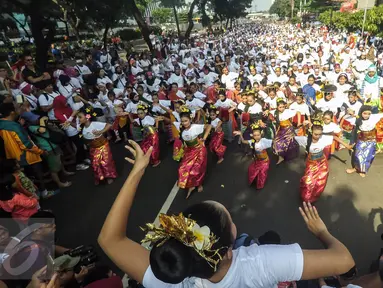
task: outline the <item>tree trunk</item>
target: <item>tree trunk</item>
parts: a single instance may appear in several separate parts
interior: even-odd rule
[[[67,36],[69,39],[70,33],[68,25],[68,21],[63,22],[65,23],[65,27]]]
[[[230,30],[234,29],[233,28],[233,20],[234,19],[230,18]]]
[[[228,29],[229,21],[231,19],[227,19],[226,22],[225,29],[227,30]]]
[[[177,28],[178,38],[180,38],[181,34],[179,25],[179,21],[176,9],[176,8],[173,4],[173,11],[176,23]]]
[[[189,24],[187,29],[185,33],[185,38],[187,39],[189,38],[193,28],[194,27],[193,16],[194,9],[196,5],[198,0],[194,0],[191,4],[188,14],[188,22]]]
[[[103,40],[105,50],[107,48],[108,32],[110,28],[111,27],[107,24],[106,23],[105,28],[103,35]]]
[[[135,2],[135,0],[129,0],[126,2],[128,6],[128,11],[130,11],[135,19],[140,29],[144,39],[148,46],[150,51],[152,51],[154,47],[152,45],[149,35],[150,35],[150,31],[148,26],[144,19],[143,18]]]
[[[39,67],[43,70],[45,70],[46,65],[48,62],[48,50],[49,46],[51,43],[48,44],[43,34],[44,25],[43,20],[43,16],[39,13],[37,9],[32,8],[29,14],[30,15],[31,23],[31,30],[35,45],[36,45],[36,62]]]
[[[206,13],[206,8],[207,0],[202,0],[200,8],[201,8],[202,20],[203,25],[205,25],[209,28],[207,29],[212,31],[212,28],[210,18]],[[222,21],[221,23],[221,29],[222,27]]]
[[[294,16],[295,1],[296,0],[290,0],[291,8],[291,18],[295,17]]]

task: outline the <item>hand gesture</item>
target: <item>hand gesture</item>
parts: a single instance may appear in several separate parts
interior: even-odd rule
[[[234,130],[233,135],[238,136],[242,135],[242,132],[240,131],[235,131]]]
[[[81,271],[77,274],[75,274],[75,278],[78,283],[79,281],[79,283],[83,281],[85,277],[88,273],[89,271],[87,267],[83,266],[81,266]]]
[[[355,146],[355,143],[351,145],[347,145],[346,148],[351,151],[353,151],[353,147]]]
[[[146,153],[144,153],[139,144],[134,141],[130,140],[129,139],[129,143],[132,147],[128,146],[128,145],[124,147],[131,152],[133,156],[134,159],[125,156],[125,160],[133,164],[133,169],[135,169],[139,171],[145,170],[145,168],[149,165],[151,154],[153,150],[153,147],[150,147]]]
[[[309,99],[311,105],[315,105],[315,100],[311,98],[310,97],[310,101]]]
[[[32,279],[29,285],[27,286],[30,288],[58,288],[61,286],[58,278],[58,274],[56,272],[49,281],[47,284],[47,281],[40,279],[45,275],[47,267],[46,265],[45,267],[44,267],[33,274]]]
[[[318,237],[323,233],[327,232],[328,231],[326,226],[320,217],[317,211],[316,207],[314,207],[309,203],[303,202],[303,208],[299,207],[300,212],[309,230],[317,237]]]
[[[63,129],[67,129],[70,125],[70,122],[67,121],[67,122],[60,124]]]

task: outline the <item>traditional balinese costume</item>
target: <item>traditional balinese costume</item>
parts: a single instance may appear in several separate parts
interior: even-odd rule
[[[225,137],[226,140],[230,142],[233,140],[233,133],[237,128],[237,124],[233,111],[229,112],[230,109],[235,108],[236,108],[237,105],[233,100],[225,98],[225,100],[223,101],[219,99],[215,104],[215,105],[219,110],[219,116],[223,123],[222,122],[222,127]]]
[[[158,132],[156,127],[155,126],[155,122],[156,122],[154,118],[150,116],[145,116],[144,120],[138,118],[134,120],[135,122],[141,130],[143,134],[143,140],[140,145],[144,153],[148,151],[150,147],[154,147],[150,158],[150,163],[153,165],[157,165],[160,161],[160,145]]]
[[[216,131],[216,129],[218,125],[221,120],[218,117],[212,121],[211,120],[211,124],[215,131],[213,133],[209,144],[209,148],[211,152],[216,154],[219,160],[223,159],[225,152],[227,147],[222,144],[224,139],[224,134],[221,130],[220,132]]]
[[[309,153],[307,157],[306,164],[306,168],[303,176],[300,181],[300,190],[302,201],[311,203],[317,201],[324,190],[325,189],[329,173],[329,167],[327,158],[324,152],[325,147],[330,146],[334,138],[331,136],[323,135],[316,143],[312,142],[309,148]],[[296,136],[295,138],[298,143],[303,147],[307,148],[308,136]]]
[[[270,160],[269,159],[268,154],[266,149],[272,147],[272,140],[262,138],[259,142],[255,142],[254,138],[253,140],[248,140],[250,147],[254,153],[253,158],[254,156],[254,160],[248,168],[248,182],[250,186],[257,177],[256,184],[256,189],[262,189],[266,182],[268,174]]]
[[[107,140],[103,135],[97,136],[93,134],[94,130],[100,131],[104,129],[107,123],[97,122],[91,122],[89,126],[83,128],[82,133],[83,136],[89,146],[89,149],[92,167],[94,172],[95,182],[96,185],[101,181],[107,178],[113,179],[117,178],[117,174],[113,158],[109,144]]]
[[[324,124],[323,127],[323,133],[324,135],[335,136],[340,136],[340,135],[342,131],[338,124],[334,123],[335,122],[331,122],[328,124]],[[327,146],[324,150],[324,152],[327,158],[329,159],[330,155],[334,154],[337,149],[339,148],[339,144],[334,139],[333,142]]]
[[[187,188],[197,187],[203,184],[207,166],[207,151],[206,147],[199,142],[198,136],[204,132],[204,125],[196,124],[192,124],[189,128],[182,131],[182,140],[184,141],[185,145],[184,155],[181,161],[178,171],[178,186],[183,189],[189,189]]]
[[[306,135],[306,131],[305,127],[302,123],[307,119],[305,118],[310,116],[309,106],[305,103],[297,104],[299,103],[295,102],[290,105],[289,109],[297,111],[297,114],[293,117],[292,121],[295,128],[295,132],[297,136],[304,136]],[[302,125],[298,127],[298,124]]]
[[[286,160],[291,160],[297,157],[299,151],[299,147],[297,143],[294,138],[294,128],[290,119],[296,115],[296,111],[288,109],[286,109],[281,113],[274,117],[279,117],[279,124],[277,130],[273,147],[274,149],[274,153],[282,157]]]
[[[360,128],[356,131],[357,135],[356,144],[354,150],[355,150],[352,157],[352,162],[353,166],[357,171],[359,173],[367,173],[375,157],[376,151],[377,136],[376,125],[383,117],[383,113],[381,114],[372,114],[368,120],[361,120],[363,123],[354,129]],[[362,106],[361,111],[362,111],[364,106]]]
[[[350,109],[354,111],[354,115],[358,115],[359,113],[359,109],[360,109],[362,105],[359,101],[355,101],[355,103],[350,103],[347,99],[341,108],[345,110],[340,113],[339,117],[340,121],[339,120],[339,125],[342,131],[341,135],[340,137],[342,141],[350,145],[352,137],[352,132],[354,128],[354,125],[350,122],[355,123],[356,118],[347,113],[346,109]],[[341,144],[341,148],[343,148]]]

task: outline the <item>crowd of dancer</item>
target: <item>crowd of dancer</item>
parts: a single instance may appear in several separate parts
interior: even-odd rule
[[[6,175],[2,177],[1,184],[9,193],[0,199],[0,207],[23,223],[40,209],[38,199],[52,196],[43,183],[41,164],[43,160],[58,187],[69,187],[71,183],[62,179],[73,174],[65,169],[61,156],[69,151],[74,151],[76,170],[85,170],[92,166],[96,186],[104,181],[110,184],[118,177],[109,142],[140,143],[132,153],[142,150],[154,168],[161,165],[160,134],[173,147],[173,161],[179,161],[178,186],[186,191],[186,199],[195,191],[202,192],[209,151],[214,154],[218,165],[224,161],[228,145],[241,144],[244,153],[254,158],[248,169],[248,183],[261,190],[267,184],[270,157],[275,157],[278,166],[297,157],[301,145],[307,154],[305,171],[300,182],[300,194],[304,203],[315,203],[325,189],[329,173],[329,159],[342,149],[350,150],[351,166],[344,173],[366,176],[377,153],[383,152],[383,81],[378,68],[383,58],[371,39],[352,34],[330,32],[325,28],[298,28],[292,25],[258,24],[237,27],[217,37],[211,35],[199,36],[181,43],[176,39],[157,39],[153,56],[146,52],[129,55],[126,61],[98,46],[77,60],[73,67],[58,63],[44,71],[38,68],[28,53],[17,63],[13,76],[9,76],[6,68],[0,67],[0,83],[1,107],[0,134],[3,146],[1,166]],[[208,253],[219,255],[218,251],[209,248],[207,254],[200,255],[213,268],[219,261]],[[315,274],[297,272],[276,278],[308,278]],[[302,216],[318,218],[311,204],[307,204]],[[164,287],[157,283],[150,269],[148,287]],[[196,214],[204,210],[225,211],[211,202]],[[162,275],[165,282],[178,283],[181,278],[175,280]],[[142,280],[144,275],[141,270],[135,279]],[[198,273],[193,276],[206,278],[208,274]],[[30,176],[37,180],[37,186],[30,180]],[[291,247],[291,253],[295,253],[297,248]],[[184,245],[193,245],[184,239]]]

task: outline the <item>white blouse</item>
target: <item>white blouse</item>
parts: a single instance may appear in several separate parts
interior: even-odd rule
[[[190,110],[195,111],[200,109],[204,107],[206,103],[201,100],[196,98],[194,98],[190,101],[191,100],[187,100],[185,104]]]
[[[302,115],[305,115],[310,116],[309,108],[307,104],[305,103],[299,104],[296,102],[295,102],[290,105],[289,109],[294,110],[298,112]]]
[[[313,154],[319,153],[323,151],[325,147],[326,147],[332,144],[333,140],[333,136],[328,135],[324,135],[315,143],[313,142],[311,143],[309,152]],[[305,148],[306,148],[307,144],[307,141],[308,137],[306,136],[294,136],[295,140],[297,141],[299,145]]]
[[[136,123],[140,125],[140,123],[143,127],[154,126],[155,124],[155,119],[153,117],[149,116],[145,116],[144,119],[141,120],[141,124],[140,122],[140,118],[139,120],[138,118],[134,120]]]
[[[129,102],[126,107],[125,109],[125,113],[126,112],[134,114],[137,114],[137,106],[141,103],[139,102],[137,103]]]
[[[297,111],[289,109],[285,109],[282,113],[279,113],[279,121],[284,121],[289,119],[295,116],[297,112]],[[271,111],[272,114],[275,115],[275,111],[277,110],[275,110]]]
[[[167,112],[158,105],[153,105],[152,110],[153,113],[166,114]],[[171,101],[169,100],[159,100],[159,104],[165,107],[169,108],[171,105]]]
[[[233,100],[226,98],[225,101],[221,101],[219,98],[215,104],[215,106],[218,108],[222,108],[226,109],[235,108],[237,105]]]
[[[262,138],[261,138],[259,142],[255,142],[254,140],[248,140],[249,145],[256,151],[262,152],[262,151],[267,149],[273,146],[272,145],[273,140]]]
[[[334,113],[337,113],[337,109],[343,104],[344,99],[342,99],[334,98],[329,101],[325,101],[325,99],[323,98],[318,101],[318,102],[315,106],[319,109],[324,112],[329,110],[330,111]]]
[[[362,124],[360,125],[359,130],[366,132],[375,129],[376,124],[380,121],[381,118],[383,118],[383,113],[379,113],[381,114],[372,114],[368,120],[362,120]],[[356,119],[355,117],[354,119],[347,120],[353,125],[355,125]]]
[[[97,136],[93,134],[93,131],[100,131],[104,129],[106,125],[106,123],[102,122],[98,122],[94,121],[96,122],[91,122],[89,126],[88,127],[84,127],[82,131],[83,136],[85,139],[92,140],[100,137],[103,135],[99,135]]]
[[[339,125],[333,122],[328,123],[330,124],[324,124],[323,127],[323,133],[336,133],[336,134],[341,132],[341,129]]]
[[[182,133],[182,138],[186,141],[190,141],[194,140],[200,135],[204,132],[204,125],[202,124],[192,124],[190,128],[187,130],[185,129]]]
[[[216,128],[221,121],[218,117],[216,118],[212,121],[210,122],[212,123],[210,123],[213,128],[216,129]]]

